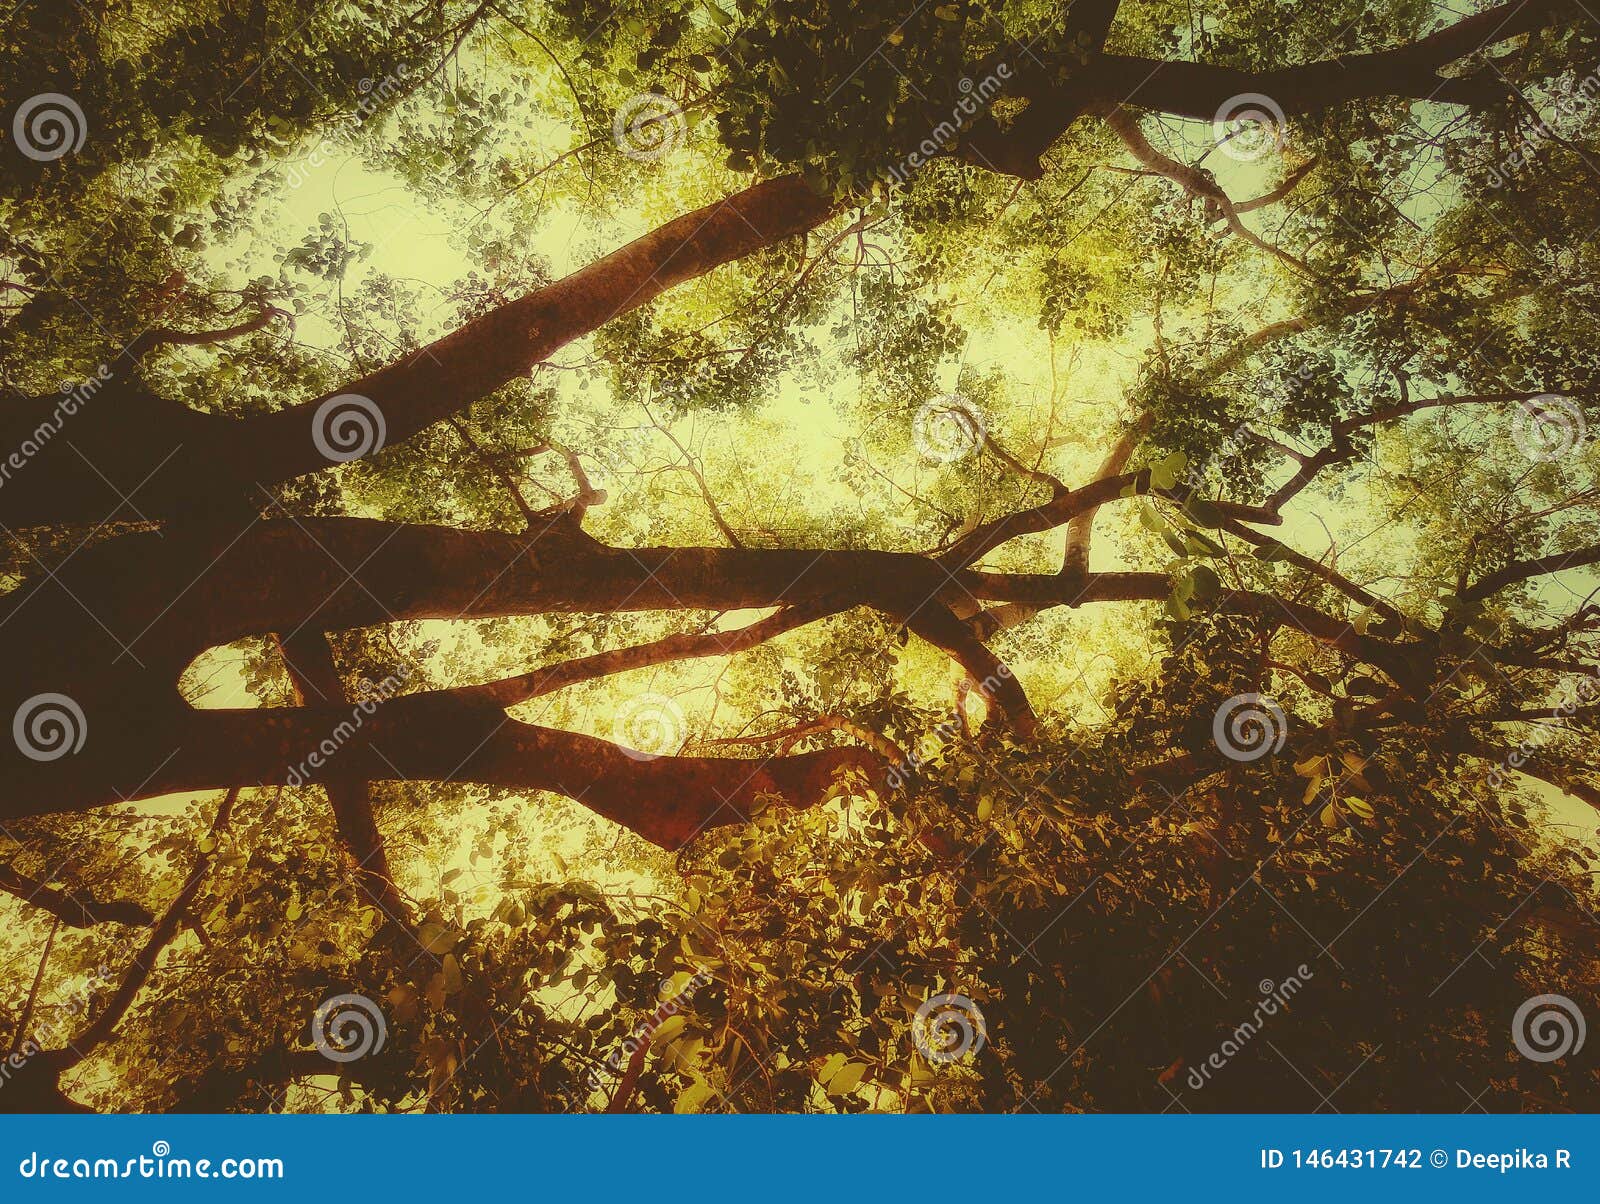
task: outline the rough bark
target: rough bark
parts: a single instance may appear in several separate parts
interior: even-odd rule
[[[428,345],[330,394],[265,414],[236,419],[201,414],[144,389],[128,356],[109,365],[112,377],[85,397],[73,394],[14,400],[0,409],[0,446],[19,447],[41,429],[55,428],[0,486],[0,522],[17,525],[172,517],[203,512],[220,498],[250,504],[253,490],[325,468],[330,464],[312,433],[329,422],[322,406],[341,394],[363,396],[383,418],[383,447],[399,443],[530,370],[564,345],[690,279],[805,232],[825,221],[834,207],[794,175],[763,182],[674,219],[564,278],[496,308]]]

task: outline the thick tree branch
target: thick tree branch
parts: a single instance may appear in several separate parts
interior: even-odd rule
[[[404,924],[409,923],[410,910],[394,881],[383,838],[376,824],[367,780],[330,774],[323,782],[335,817],[338,834],[362,894],[392,920]],[[327,708],[349,702],[335,665],[331,646],[322,631],[302,628],[277,640],[300,705]]]
[[[0,890],[15,896],[31,906],[47,912],[69,927],[84,928],[103,923],[116,923],[145,928],[154,922],[154,917],[142,904],[128,900],[100,901],[82,891],[66,891],[55,888],[18,871],[12,866],[0,866]]]
[[[408,695],[375,705],[357,727],[347,707],[193,711],[171,735],[180,747],[145,783],[130,781],[125,788],[130,799],[227,784],[284,785],[292,773],[313,784],[334,776],[363,779],[467,782],[564,795],[663,848],[677,849],[707,828],[747,822],[765,799],[801,808],[822,802],[838,771],[850,768],[881,778],[882,762],[865,748],[845,747],[763,760],[653,756],[586,735],[515,722],[499,708],[449,690]],[[37,809],[54,810],[71,801],[71,783],[58,778],[58,793]],[[93,807],[98,796],[87,792],[79,804]]]
[[[1542,575],[1555,573],[1600,563],[1600,545],[1591,545],[1567,551],[1554,553],[1536,558],[1514,562],[1482,578],[1467,589],[1462,596],[1469,600],[1479,600],[1512,584]]]
[[[1041,157],[1078,117],[1100,105],[1125,104],[1192,119],[1211,121],[1230,100],[1248,93],[1270,96],[1287,117],[1318,112],[1352,101],[1390,96],[1477,107],[1508,101],[1515,92],[1488,67],[1467,76],[1442,76],[1442,69],[1488,47],[1540,28],[1561,8],[1560,0],[1514,0],[1461,20],[1406,46],[1264,71],[1249,71],[1227,66],[1099,53],[1059,85],[1039,70],[1024,74],[1014,91],[1029,105],[1003,132],[990,121],[977,126],[961,149],[967,161],[1031,180],[1042,175]]]
[[[318,398],[268,414],[237,418],[203,414],[149,392],[132,373],[120,372],[73,409],[73,439],[40,439],[40,452],[0,492],[0,520],[10,525],[46,522],[101,522],[117,514],[165,517],[203,512],[220,498],[243,499],[253,487],[273,485],[329,466],[328,451],[345,458],[397,444],[535,368],[558,349],[683,282],[805,232],[826,221],[835,207],[793,175],[758,184],[670,221],[562,279],[488,312],[425,347]],[[0,440],[15,447],[41,427],[60,426],[61,397],[42,397],[0,413]],[[137,513],[126,501],[137,493]]]

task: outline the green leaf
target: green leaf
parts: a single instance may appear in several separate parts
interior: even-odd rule
[[[1203,564],[1194,566],[1190,574],[1194,596],[1203,600],[1213,598],[1220,594],[1222,587],[1220,579],[1215,571],[1208,566]]]
[[[1225,519],[1222,511],[1215,503],[1207,499],[1195,495],[1189,497],[1184,504],[1184,511],[1197,526],[1214,529],[1223,526]]]
[[[1152,487],[1165,490],[1173,488],[1187,467],[1187,456],[1180,451],[1170,454],[1150,467],[1150,480]]]
[[[836,1052],[827,1058],[817,1075],[817,1081],[825,1085],[831,1081],[848,1060],[847,1055],[841,1052]]]

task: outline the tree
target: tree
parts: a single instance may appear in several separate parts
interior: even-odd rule
[[[0,440],[9,591],[1,598],[3,891],[16,898],[10,1107],[479,1109],[1252,1108],[1592,1108],[1600,1080],[1575,1043],[1550,1061],[1519,1027],[1541,994],[1594,1016],[1595,843],[1558,826],[1599,801],[1596,453],[1585,428],[1596,390],[1595,32],[1577,5],[1518,0],[1449,19],[1407,4],[1199,11],[1152,5],[439,3],[420,6],[21,6],[5,41]],[[367,244],[335,185],[346,170],[452,226],[460,280],[413,279],[402,247]],[[79,1001],[41,1040],[41,998]],[[321,186],[339,203],[312,221],[299,202]]]

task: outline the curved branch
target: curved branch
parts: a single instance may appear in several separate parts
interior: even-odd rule
[[[99,901],[85,892],[57,889],[18,871],[12,866],[0,866],[0,890],[15,896],[31,906],[46,912],[70,928],[85,928],[102,923],[115,923],[145,928],[154,922],[153,914],[142,905],[130,900]]]
[[[645,644],[610,650],[564,661],[540,670],[477,686],[463,687],[458,693],[477,697],[507,708],[577,683],[656,664],[686,659],[730,655],[753,648],[779,635],[817,620],[836,610],[826,603],[816,602],[785,607],[774,614],[733,631],[674,634]]]
[[[1560,8],[1559,0],[1511,0],[1492,9],[1465,18],[1405,46],[1264,71],[1251,71],[1220,65],[1098,53],[1060,84],[1040,70],[1021,80],[1016,91],[1029,105],[1003,132],[992,121],[980,124],[960,150],[967,161],[1032,180],[1043,174],[1040,158],[1078,117],[1100,104],[1128,104],[1181,117],[1211,121],[1231,99],[1249,93],[1269,95],[1286,116],[1315,113],[1350,101],[1392,96],[1479,108],[1512,99],[1515,91],[1489,68],[1466,76],[1443,77],[1441,69],[1490,46],[1541,28]]]
[[[267,306],[251,318],[225,328],[194,332],[165,327],[154,328],[136,337],[124,350],[123,355],[136,362],[158,347],[167,345],[202,346],[227,341],[265,328],[275,318],[291,318],[288,312],[272,306]]]
[[[1316,279],[1316,273],[1302,259],[1262,238],[1240,220],[1237,207],[1208,171],[1186,165],[1156,150],[1145,137],[1137,121],[1118,105],[1106,105],[1096,110],[1119,137],[1137,160],[1153,171],[1176,182],[1191,196],[1202,200],[1227,223],[1233,233],[1259,249],[1279,259],[1301,274]]]
[[[1536,576],[1561,572],[1566,570],[1600,563],[1600,545],[1591,545],[1566,552],[1552,553],[1541,557],[1514,562],[1484,577],[1463,592],[1462,597],[1469,600],[1479,600],[1510,585]]]

